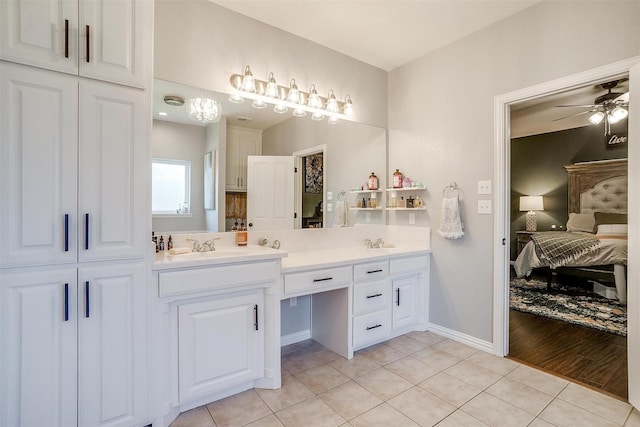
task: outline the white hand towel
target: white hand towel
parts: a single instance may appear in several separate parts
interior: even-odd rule
[[[333,223],[334,227],[347,227],[347,220],[348,210],[346,200],[339,200],[335,202],[334,215],[334,219]]]
[[[463,226],[460,218],[458,197],[452,198],[443,198],[441,212],[441,224],[438,233],[446,239],[458,239],[464,237]]]

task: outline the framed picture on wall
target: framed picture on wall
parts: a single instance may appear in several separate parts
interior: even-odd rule
[[[304,193],[321,194],[323,191],[323,153],[317,153],[304,157]]]

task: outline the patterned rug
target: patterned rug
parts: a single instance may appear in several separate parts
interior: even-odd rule
[[[581,288],[564,285],[553,284],[553,291],[548,294],[546,283],[538,280],[512,279],[510,289],[510,307],[516,310],[564,321],[621,335],[626,337],[627,331],[627,315],[626,306],[621,304],[616,300],[611,300],[596,294],[587,292]]]

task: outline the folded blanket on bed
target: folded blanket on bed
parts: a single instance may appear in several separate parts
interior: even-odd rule
[[[539,258],[549,263],[550,268],[556,268],[569,264],[580,256],[598,251],[600,248],[600,239],[582,234],[576,234],[568,232],[540,232],[532,235],[531,239],[534,243],[536,252]]]

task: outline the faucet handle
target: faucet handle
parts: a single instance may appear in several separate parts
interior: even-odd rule
[[[265,237],[263,237],[259,239],[258,244],[261,246],[266,246],[268,243],[268,239]]]
[[[367,248],[372,248],[373,246],[373,242],[369,239],[365,239],[365,241],[364,241]]]

